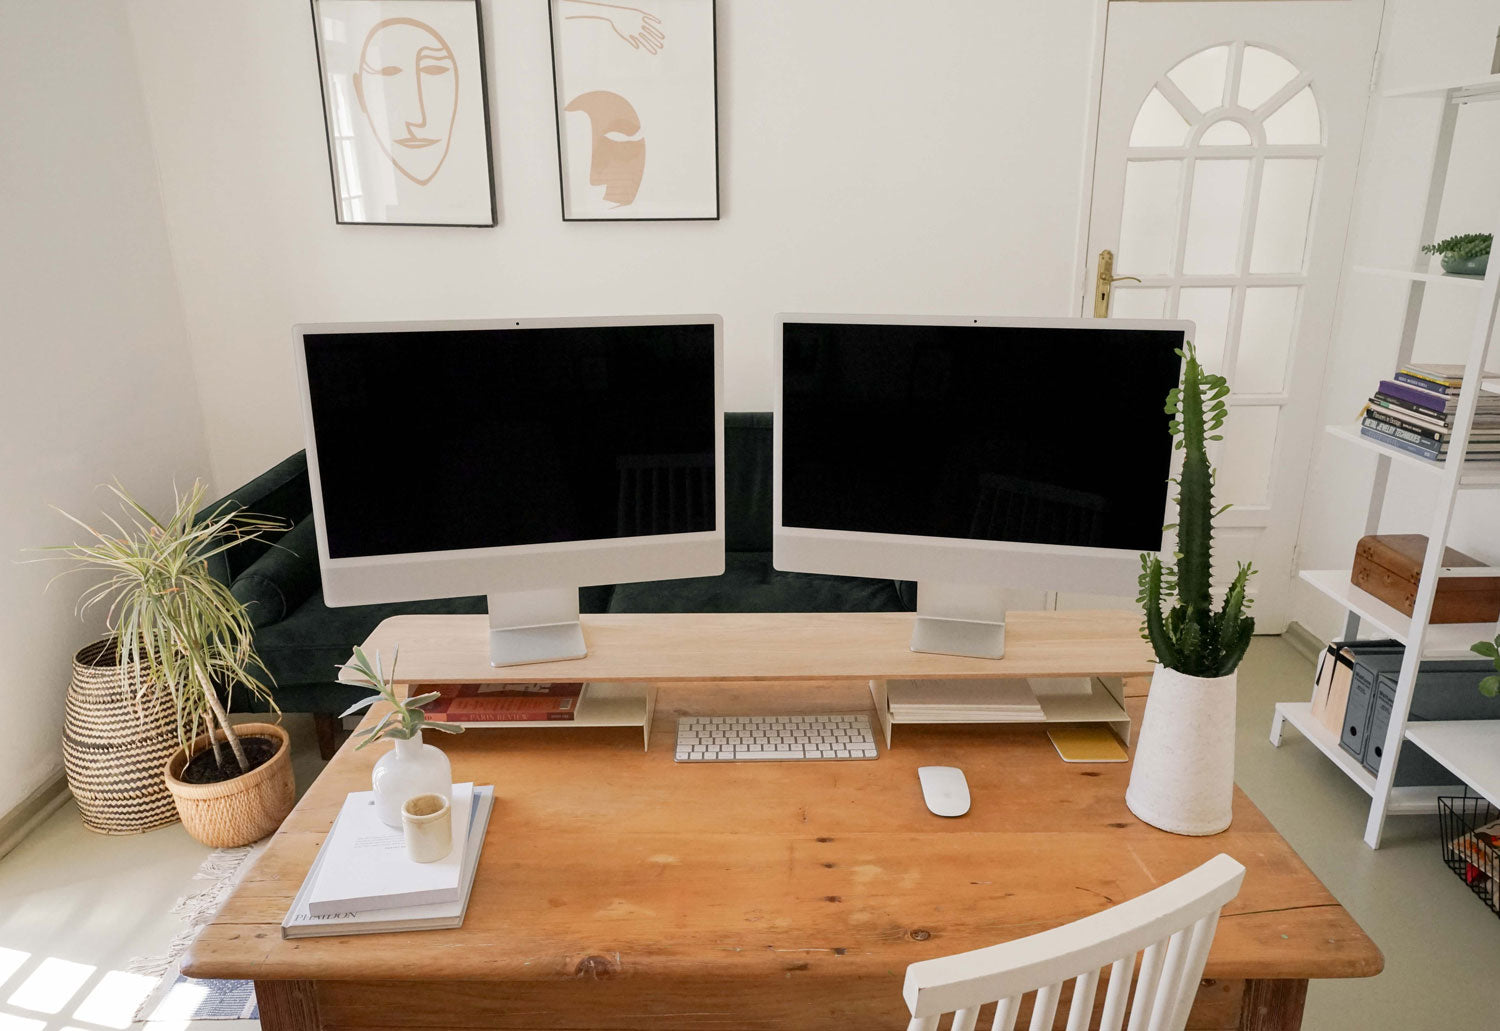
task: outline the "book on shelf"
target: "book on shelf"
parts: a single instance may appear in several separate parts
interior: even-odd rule
[[[1452,429],[1437,429],[1373,407],[1362,413],[1365,423],[1374,423],[1376,428],[1382,428],[1394,435],[1415,443],[1425,443],[1447,451],[1453,434]],[[1500,431],[1487,427],[1473,427],[1470,433],[1466,448],[1470,452],[1500,448]]]
[[[325,936],[378,933],[394,931],[458,928],[463,922],[493,805],[494,787],[486,785],[474,787],[467,827],[461,837],[459,825],[454,825],[455,851],[461,853],[458,900],[452,902],[314,915],[308,908],[307,895],[327,862],[327,840],[319,851],[301,887],[281,924],[281,936],[285,939]],[[328,839],[335,837],[339,824],[337,817]]]
[[[460,723],[469,728],[516,722],[573,721],[584,694],[584,684],[579,682],[508,684],[461,683],[457,684],[415,684],[411,689],[414,694],[435,691],[440,695],[422,709],[430,721]]]
[[[1369,398],[1369,404],[1393,412],[1398,412],[1411,418],[1425,420],[1445,428],[1451,428],[1456,419],[1456,407],[1440,412],[1434,409],[1412,404],[1381,392],[1377,392]],[[1500,395],[1495,396],[1495,401],[1489,401],[1487,396],[1476,405],[1474,425],[1500,425]]]
[[[1449,413],[1440,417],[1434,413],[1395,403],[1377,393],[1370,398],[1367,408],[1381,413],[1387,417],[1416,426],[1439,431],[1451,431],[1455,425],[1456,413]],[[1494,413],[1476,413],[1471,426],[1473,431],[1481,431],[1500,436],[1500,412]]]
[[[1394,376],[1400,382],[1439,394],[1458,394],[1462,387],[1465,366],[1459,364],[1437,363],[1408,363],[1400,368]]]
[[[1391,379],[1379,380],[1377,395],[1385,399],[1402,402],[1405,407],[1415,409],[1418,414],[1430,414],[1440,419],[1449,418],[1457,411],[1460,399],[1457,394],[1441,394]],[[1500,396],[1485,392],[1475,399],[1475,414],[1494,414],[1500,411]]]
[[[891,680],[887,682],[887,702],[892,716],[923,722],[1039,722],[1045,720],[1045,714],[1028,681],[1024,679],[991,680],[934,679],[930,680]]]
[[[379,819],[372,791],[350,793],[320,851],[323,866],[305,893],[309,914],[323,916],[433,904],[452,904],[460,899],[463,848],[454,847],[444,859],[430,863],[417,863],[407,857],[403,829],[388,827]],[[473,806],[474,784],[467,782],[453,785],[451,799],[453,827],[468,827]]]
[[[1362,436],[1417,457],[1441,464],[1447,457],[1447,451],[1438,451],[1424,445],[1409,442],[1362,424],[1359,431]],[[1465,460],[1469,462],[1483,462],[1500,461],[1500,450],[1490,452],[1470,452],[1465,455]]]

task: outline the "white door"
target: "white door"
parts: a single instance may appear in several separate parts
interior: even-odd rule
[[[1197,323],[1196,345],[1207,366],[1229,378],[1232,409],[1213,459],[1218,469],[1216,501],[1235,506],[1216,520],[1215,581],[1227,583],[1239,561],[1252,561],[1259,572],[1254,585],[1257,631],[1277,634],[1285,628],[1296,535],[1315,426],[1380,22],[1380,0],[1325,2],[1186,2],[1109,3],[1093,184],[1089,253],[1115,252],[1114,274],[1141,280],[1115,283],[1111,314],[1120,317],[1184,317]],[[1083,314],[1095,311],[1091,290]]]

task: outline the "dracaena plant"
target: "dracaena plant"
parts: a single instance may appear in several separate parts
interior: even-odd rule
[[[108,487],[123,507],[124,520],[105,514],[106,525],[95,526],[62,512],[88,535],[86,541],[42,549],[76,562],[80,571],[102,573],[105,578],[82,594],[80,613],[102,605],[107,611],[106,624],[116,638],[120,664],[134,669],[140,688],[137,703],[162,691],[176,709],[178,741],[186,747],[201,722],[208,734],[217,765],[233,775],[250,771],[248,760],[219,694],[241,687],[279,713],[253,647],[253,629],[246,608],[209,570],[209,559],[225,550],[287,528],[282,520],[246,513],[230,501],[200,515],[207,487],[197,480],[187,491],[176,493],[173,513],[164,519],[152,514],[117,483]],[[222,754],[219,736],[227,743],[230,756]]]
[[[1482,679],[1478,686],[1479,691],[1487,697],[1493,698],[1500,694],[1500,633],[1491,641],[1483,641],[1475,643],[1471,647],[1472,651],[1493,661],[1497,672]]]
[[[1177,485],[1178,522],[1164,528],[1175,531],[1176,543],[1169,566],[1159,555],[1142,554],[1138,601],[1144,607],[1143,637],[1149,640],[1161,665],[1185,674],[1208,679],[1232,674],[1246,652],[1254,630],[1246,588],[1253,569],[1249,563],[1241,563],[1220,607],[1215,612],[1211,587],[1213,520],[1230,506],[1215,509],[1213,500],[1214,472],[1207,457],[1207,441],[1218,440],[1227,412],[1225,400],[1230,390],[1224,377],[1205,372],[1190,341],[1179,353],[1184,359],[1183,382],[1169,393],[1164,411],[1169,416],[1175,449],[1184,452],[1181,473],[1170,481]]]
[[[375,693],[354,703],[340,715],[347,716],[361,711],[381,700],[392,708],[376,724],[357,733],[363,739],[356,747],[355,751],[382,739],[409,740],[427,728],[451,734],[463,733],[462,725],[429,721],[422,707],[441,696],[438,691],[402,698],[395,691],[395,670],[400,648],[393,650],[389,675],[383,670],[379,650],[372,661],[360,647],[353,650],[353,661],[338,667],[357,678],[354,682],[372,689]]]

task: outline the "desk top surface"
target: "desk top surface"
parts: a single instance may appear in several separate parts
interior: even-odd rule
[[[889,978],[894,998],[908,963],[1024,936],[1081,917],[1160,885],[1223,851],[1248,867],[1243,890],[1226,908],[1206,971],[1207,977],[1302,978],[1369,976],[1381,970],[1381,953],[1248,799],[1237,790],[1232,829],[1207,839],[1172,836],[1139,823],[1123,804],[1128,765],[1068,765],[1058,759],[1041,727],[902,726],[896,748],[873,761],[675,765],[671,756],[672,721],[680,714],[870,711],[868,690],[846,682],[676,685],[662,689],[657,710],[658,746],[647,752],[629,729],[576,729],[556,734],[477,730],[439,742],[451,759],[455,780],[495,784],[496,802],[465,923],[457,930],[282,941],[278,926],[347,792],[369,788],[370,767],[385,748],[340,749],[191,952],[185,969],[194,977],[331,980],[561,981],[587,975],[735,984],[784,978]],[[916,769],[923,764],[957,765],[966,772],[974,802],[970,814],[954,820],[932,816],[922,804]]]
[[[599,681],[809,680],[926,677],[1128,676],[1150,674],[1155,660],[1148,643],[1139,637],[1140,614],[1123,611],[1014,612],[1007,616],[1005,657],[999,660],[911,652],[912,613],[820,613],[628,614],[584,615],[581,619],[589,654],[580,659],[495,668],[489,665],[487,616],[481,615],[402,615],[383,620],[363,646],[389,656],[399,644],[402,680],[433,682],[594,680]]]

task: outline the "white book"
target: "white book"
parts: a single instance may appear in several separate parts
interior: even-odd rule
[[[457,844],[463,852],[459,900],[455,902],[356,912],[344,912],[327,916],[315,916],[308,911],[307,896],[321,868],[325,852],[320,851],[281,925],[281,934],[284,939],[325,936],[379,933],[392,931],[446,929],[462,926],[493,804],[493,786],[475,787],[468,836]]]
[[[388,828],[379,818],[372,791],[350,793],[323,847],[321,869],[307,898],[310,913],[320,916],[359,911],[457,902],[459,894],[462,854],[460,829],[469,825],[474,789],[472,782],[453,785],[451,800],[455,845],[444,859],[430,863],[417,863],[406,856],[403,830]]]

